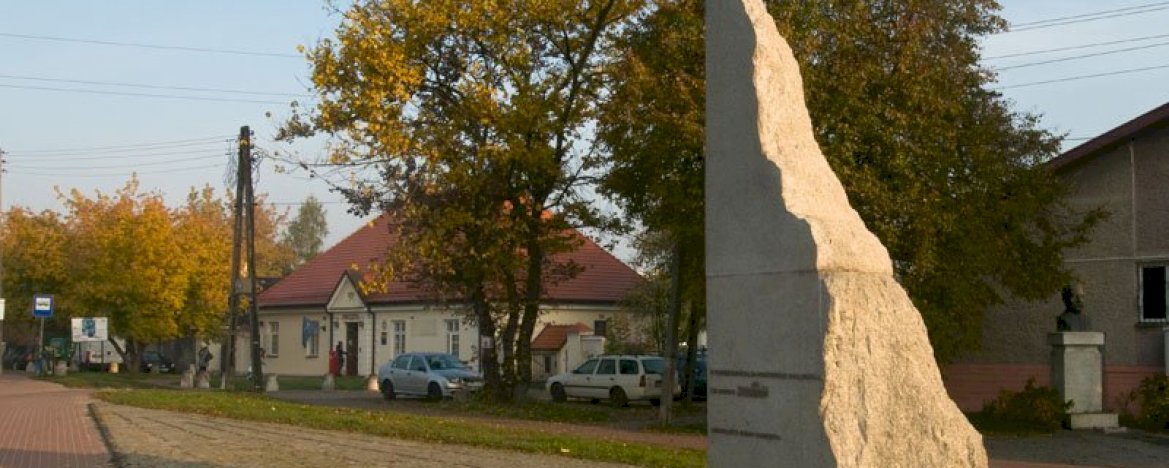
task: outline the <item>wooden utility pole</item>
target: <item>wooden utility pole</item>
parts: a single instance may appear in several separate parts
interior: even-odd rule
[[[256,210],[254,193],[251,133],[248,126],[242,126],[240,137],[240,147],[241,163],[245,163],[245,187],[244,206],[246,210],[246,220],[247,240],[246,249],[248,281],[247,293],[249,310],[250,326],[252,382],[254,391],[260,392],[264,391],[263,372],[260,339],[260,329],[258,319],[258,305],[256,300],[257,286],[257,266],[255,256],[255,216]]]
[[[255,211],[244,207],[251,207],[251,173],[252,167],[250,151],[250,128],[244,125],[240,130],[237,166],[235,198],[233,206],[233,234],[228,322],[228,335],[222,347],[222,355],[221,367],[223,371],[221,387],[226,390],[229,386],[229,377],[235,373],[235,362],[239,323],[238,319],[241,312],[241,296],[254,291],[253,271],[254,253],[252,240],[254,224],[251,219]],[[257,353],[254,344],[250,353],[253,369],[257,369],[255,362]],[[246,264],[241,258],[245,244],[248,246]],[[253,343],[259,341],[254,326],[252,332]],[[254,304],[254,297],[249,295],[249,304]],[[249,226],[247,236],[245,241],[245,226]]]
[[[247,137],[247,126],[240,130],[240,150],[236,160],[235,183],[235,200],[231,206],[231,253],[231,282],[228,294],[227,339],[224,339],[220,354],[221,358],[220,366],[223,374],[220,386],[224,390],[228,390],[230,378],[235,372],[236,341],[240,315],[240,296],[243,292],[243,276],[240,266],[240,250],[242,245],[243,225],[243,196],[244,172],[248,170],[248,165],[244,164],[243,151],[243,139]]]

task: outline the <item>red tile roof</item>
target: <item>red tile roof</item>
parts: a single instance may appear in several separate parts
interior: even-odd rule
[[[397,243],[397,236],[391,232],[391,221],[389,215],[382,215],[361,228],[330,249],[320,254],[259,295],[258,302],[261,307],[316,306],[325,307],[343,275],[355,270],[367,271],[369,265],[382,262],[388,248]],[[557,261],[572,260],[584,269],[571,280],[545,286],[545,299],[551,302],[588,303],[615,303],[625,298],[628,292],[643,279],[636,272],[586,237],[578,233],[584,243],[573,252],[555,256]],[[365,298],[370,305],[432,301],[433,297],[429,292],[404,282],[392,282],[385,292],[372,292]]]
[[[562,325],[550,324],[544,327],[538,336],[532,341],[530,350],[534,351],[558,351],[564,346],[570,333],[574,331],[583,334],[591,334],[594,330],[583,323],[578,323],[571,325]]]

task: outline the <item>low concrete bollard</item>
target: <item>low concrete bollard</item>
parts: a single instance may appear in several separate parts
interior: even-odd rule
[[[322,390],[327,391],[335,391],[335,379],[332,373],[327,373],[324,378],[322,385]]]
[[[194,382],[195,376],[193,367],[188,367],[188,369],[183,372],[180,378],[180,388],[186,389],[190,389],[194,388]]]
[[[119,363],[115,362],[111,362],[109,366],[109,373],[114,374],[120,373],[119,372]]]
[[[279,391],[279,387],[278,378],[276,374],[269,374],[266,380],[265,391],[270,392]]]
[[[196,380],[195,387],[201,389],[210,389],[210,376],[208,371],[203,370],[196,373]]]
[[[372,392],[380,392],[380,389],[376,374],[373,374],[368,377],[367,382],[367,391]]]

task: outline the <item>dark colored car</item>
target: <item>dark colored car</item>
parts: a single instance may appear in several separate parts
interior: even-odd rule
[[[144,373],[170,373],[175,371],[175,363],[170,359],[162,355],[156,351],[145,351],[141,357],[140,371]]]
[[[24,370],[27,366],[29,362],[33,360],[33,347],[24,345],[9,345],[5,350],[2,360],[2,364],[4,368],[14,370]]]
[[[707,396],[707,356],[705,350],[699,350],[696,356],[695,364],[693,372],[694,384],[694,399],[705,399]],[[677,361],[677,371],[680,386],[685,381],[684,376],[686,360],[686,356],[683,350]],[[686,388],[682,388],[683,397],[685,397]]]

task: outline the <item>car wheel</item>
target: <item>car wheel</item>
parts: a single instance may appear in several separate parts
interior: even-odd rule
[[[392,382],[388,379],[382,381],[381,389],[383,396],[384,400],[391,400],[395,399],[396,395],[393,386]]]
[[[443,394],[441,388],[438,383],[432,382],[428,386],[427,395],[427,399],[431,401],[439,401],[443,398]]]
[[[610,392],[610,400],[612,404],[616,407],[625,407],[628,403],[628,399],[626,394],[621,387],[613,387]]]
[[[567,395],[565,390],[563,386],[559,383],[554,383],[551,388],[551,395],[552,401],[560,403],[567,401]]]

